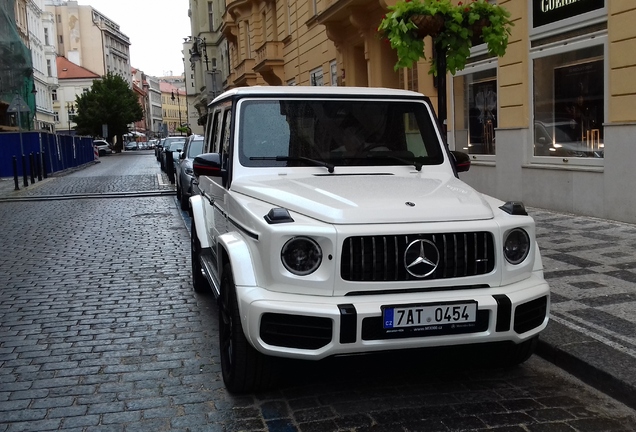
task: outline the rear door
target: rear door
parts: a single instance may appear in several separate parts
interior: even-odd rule
[[[213,257],[213,262],[216,266],[213,277],[219,282],[219,273],[217,254],[218,236],[227,232],[227,215],[225,211],[225,203],[226,187],[221,177],[199,176],[199,188],[204,198],[204,215],[207,234]],[[231,102],[217,106],[212,109],[208,119],[209,124],[205,138],[204,153],[219,153],[223,162],[222,169],[227,170],[229,158],[229,145],[232,110]]]

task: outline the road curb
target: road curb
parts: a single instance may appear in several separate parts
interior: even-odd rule
[[[626,353],[600,342],[595,339],[555,321],[551,320],[546,330],[542,332],[536,350],[536,354],[560,368],[575,376],[596,389],[612,397],[633,409],[636,409],[636,359]]]

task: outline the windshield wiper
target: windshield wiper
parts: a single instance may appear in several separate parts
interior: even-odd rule
[[[321,166],[327,168],[329,173],[334,173],[334,165],[327,162],[300,156],[301,157],[278,156],[273,157],[250,157],[249,160],[282,161],[303,161],[316,166]]]
[[[415,159],[415,157],[412,159],[407,159],[397,156],[385,153],[378,152],[375,155],[373,152],[365,153],[365,158],[376,159],[390,159],[396,161],[401,162],[407,165],[414,165],[417,172],[421,171],[423,164]]]

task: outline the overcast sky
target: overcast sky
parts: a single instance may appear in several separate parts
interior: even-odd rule
[[[182,50],[183,38],[190,36],[190,23],[188,15],[188,0],[78,0],[78,4],[91,6],[119,25],[122,32],[129,37],[131,45],[130,50],[131,66],[141,70],[152,76],[181,75],[184,70]]]

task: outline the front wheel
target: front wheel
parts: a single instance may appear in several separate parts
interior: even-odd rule
[[[221,297],[219,305],[219,330],[221,357],[222,374],[225,386],[229,392],[237,394],[263,390],[269,387],[275,380],[274,362],[272,357],[266,356],[256,350],[248,341],[244,333],[239,312],[235,285],[233,279],[231,267],[227,264],[223,269],[221,288]]]
[[[209,290],[209,285],[202,272],[202,267],[200,261],[201,250],[200,243],[197,237],[194,219],[192,219],[191,228],[191,255],[192,277],[193,290],[198,293],[207,293]]]

